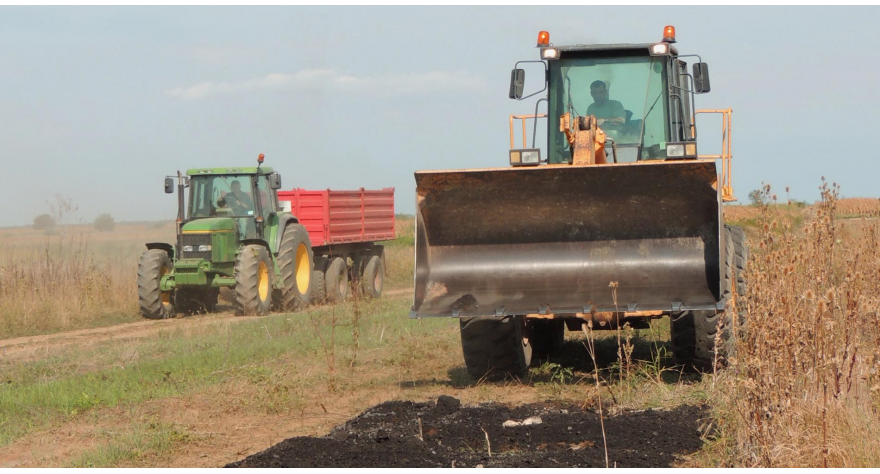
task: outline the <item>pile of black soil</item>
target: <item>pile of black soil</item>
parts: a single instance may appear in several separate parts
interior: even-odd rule
[[[455,398],[442,396],[434,403],[417,403],[405,401],[388,402],[375,406],[320,438],[304,437],[290,438],[264,451],[228,465],[227,467],[454,467],[605,467],[605,452],[599,414],[579,407],[548,404],[533,404],[512,408],[495,404],[465,407]],[[683,406],[669,411],[652,410],[622,413],[604,420],[609,465],[620,467],[667,467],[681,456],[697,451],[702,445],[698,422],[705,414],[701,407]]]

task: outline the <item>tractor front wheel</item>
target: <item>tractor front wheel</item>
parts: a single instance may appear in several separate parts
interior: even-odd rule
[[[272,294],[272,283],[275,277],[273,262],[267,249],[260,245],[247,245],[241,248],[235,263],[235,300],[238,315],[267,315],[271,306]]]
[[[137,282],[140,311],[145,318],[152,319],[166,319],[174,316],[174,300],[172,291],[162,291],[160,287],[161,280],[164,275],[172,271],[172,263],[167,251],[159,249],[151,249],[143,253],[139,261]]]

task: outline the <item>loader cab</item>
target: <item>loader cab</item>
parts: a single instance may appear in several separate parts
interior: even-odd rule
[[[697,73],[708,72],[703,63],[699,63],[700,69],[692,75],[674,47],[674,29],[670,38],[664,30],[664,42],[652,44],[623,44],[555,46],[549,43],[549,35],[539,36],[539,45],[546,70],[546,95],[546,99],[547,155],[541,161],[553,164],[571,163],[572,155],[568,140],[560,128],[561,117],[567,113],[576,116],[595,115],[599,126],[607,136],[606,152],[612,150],[611,141],[616,147],[616,162],[621,163],[671,159],[696,158],[693,98],[694,93],[708,92],[708,76],[695,78]],[[522,99],[522,85],[517,88],[512,79],[510,98]],[[683,156],[677,152],[689,141],[692,145],[686,148],[694,153]],[[666,154],[671,143],[675,152]]]

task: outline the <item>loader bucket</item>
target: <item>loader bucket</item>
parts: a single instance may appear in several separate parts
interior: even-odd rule
[[[414,303],[410,317],[445,316],[467,317],[536,314],[568,314],[595,311],[671,311],[720,308],[720,290],[720,196],[714,187],[717,177],[714,161],[662,162],[575,167],[568,165],[514,168],[417,172],[416,254]],[[616,290],[608,285],[617,281]]]

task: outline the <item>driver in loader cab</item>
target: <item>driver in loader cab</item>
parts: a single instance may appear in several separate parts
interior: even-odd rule
[[[626,113],[622,104],[618,101],[608,99],[608,91],[605,82],[601,80],[596,80],[590,86],[590,93],[595,103],[589,105],[587,111],[587,115],[595,115],[597,120],[597,124],[606,131],[619,131],[624,129]]]

